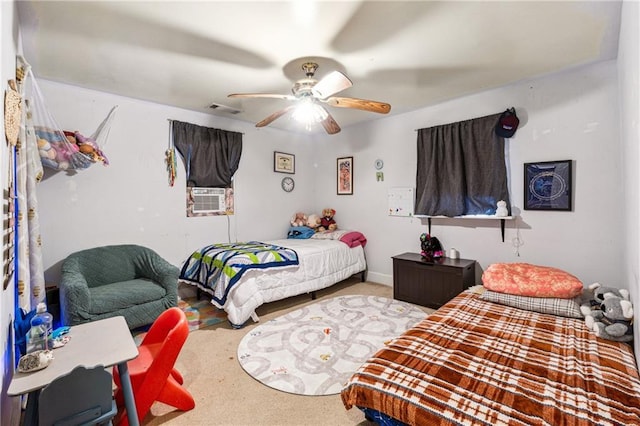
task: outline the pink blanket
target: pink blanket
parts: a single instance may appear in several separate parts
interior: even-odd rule
[[[337,230],[333,231],[318,232],[310,238],[317,239],[326,239],[339,240],[346,244],[350,247],[355,247],[360,245],[364,248],[367,242],[366,237],[361,233],[357,231],[347,230]]]

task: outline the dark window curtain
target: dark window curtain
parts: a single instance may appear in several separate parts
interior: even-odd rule
[[[232,178],[238,167],[242,150],[242,133],[228,131],[200,126],[194,124],[177,121],[172,121],[172,133],[174,145],[183,158],[187,173],[187,187],[230,187]]]
[[[504,138],[495,135],[495,127],[501,114],[496,114],[490,116],[417,130],[417,160],[416,203],[415,214],[432,216],[443,215],[449,217],[467,215],[495,215],[497,201],[504,200],[510,206],[504,150]]]

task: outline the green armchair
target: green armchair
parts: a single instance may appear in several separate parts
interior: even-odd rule
[[[177,305],[178,268],[165,260],[154,251],[148,248],[136,245],[113,245],[83,250],[70,255],[63,261],[60,288],[61,315],[65,325],[75,325],[87,322],[117,316],[124,316],[129,328],[132,329],[153,323],[164,310]]]

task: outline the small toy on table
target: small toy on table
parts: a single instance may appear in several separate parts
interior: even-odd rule
[[[36,371],[46,368],[50,364],[53,359],[53,352],[50,350],[39,350],[27,354],[21,357],[18,364],[18,371],[25,373]]]

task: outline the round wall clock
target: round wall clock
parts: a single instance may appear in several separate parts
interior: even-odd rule
[[[375,159],[374,165],[375,169],[380,170],[382,169],[384,164],[382,159],[377,159],[376,161]]]
[[[290,192],[294,190],[295,184],[293,178],[289,177],[284,177],[281,182],[281,185],[282,189],[286,192]]]

